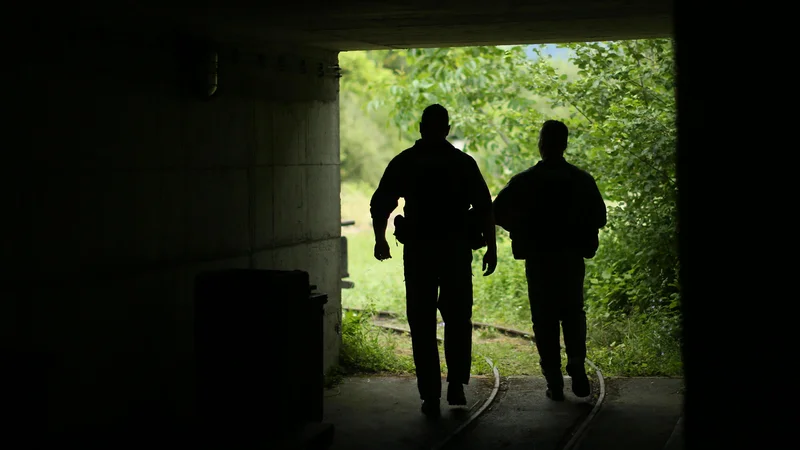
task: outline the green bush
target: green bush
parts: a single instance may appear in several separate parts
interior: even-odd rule
[[[352,217],[369,210],[369,204],[349,205],[351,192],[361,192],[358,202],[367,202],[389,160],[417,137],[418,116],[424,107],[437,101],[451,110],[452,132],[467,139],[463,148],[476,158],[493,193],[497,193],[513,174],[538,162],[536,143],[540,123],[549,118],[563,119],[570,128],[569,160],[593,173],[608,204],[608,225],[601,233],[600,249],[594,259],[587,261],[585,293],[589,326],[590,357],[611,374],[644,375],[678,375],[681,371],[679,260],[677,250],[676,194],[674,154],[676,138],[673,51],[670,39],[565,44],[570,60],[557,60],[541,55],[531,59],[522,46],[484,47],[348,52],[339,57],[347,72],[342,80],[341,110],[342,181],[358,188],[343,190],[343,208]],[[491,277],[481,277],[482,252],[474,252],[474,320],[530,330],[530,319],[524,263],[513,259],[507,234],[499,231],[499,268]],[[350,272],[357,288],[343,292],[343,304],[358,307],[373,304],[380,308],[403,312],[405,303],[402,275],[402,246],[392,248],[394,259],[380,264],[372,258],[372,233],[350,236]],[[353,345],[347,349],[367,352],[365,357],[347,356],[364,367],[393,367],[391,360],[381,359],[377,334],[350,334]]]
[[[652,313],[629,316],[625,314],[601,313],[590,313],[588,319],[588,357],[592,360],[608,375],[623,376],[682,376],[682,366],[679,318],[673,314],[666,314],[653,308]]]
[[[396,373],[407,373],[413,371],[413,361],[408,358],[400,356],[395,352],[396,346],[393,340],[387,338],[384,331],[374,327],[371,323],[371,313],[345,312],[343,316],[342,325],[342,346],[340,354],[340,369],[345,372],[358,372],[375,373],[379,372]]]
[[[524,261],[515,260],[511,252],[511,244],[507,233],[499,229],[498,236],[498,265],[495,273],[487,277],[482,276],[482,261],[484,250],[474,252],[473,269],[474,276],[473,280],[474,318],[478,321],[518,328],[524,331],[530,331],[531,327],[529,306]]]

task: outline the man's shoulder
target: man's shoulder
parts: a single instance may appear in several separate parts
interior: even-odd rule
[[[458,170],[458,168],[471,169],[479,166],[474,157],[449,143],[446,149],[433,149],[418,145],[413,146],[403,150],[392,158],[390,165],[405,167],[414,166],[418,163],[424,162],[437,161],[442,164],[447,164]]]
[[[415,145],[414,145],[403,150],[398,153],[397,157],[403,156],[404,157],[408,157],[419,153],[420,149]]]
[[[518,182],[523,181],[532,177],[535,173],[536,165],[534,165],[514,175],[508,183],[514,182]]]
[[[414,157],[414,153],[415,148],[413,146],[408,148],[401,151],[397,154],[391,159],[390,164],[398,164],[402,163],[407,162]]]
[[[468,166],[477,166],[477,162],[473,156],[462,150],[452,146],[452,151],[455,158],[460,162]]]
[[[589,171],[573,164],[568,162],[567,164],[571,172],[572,172],[582,179],[589,181],[589,180],[594,181],[594,178]]]
[[[478,164],[474,157],[461,149],[458,148],[448,141],[447,146],[444,153],[441,153],[444,157],[448,164],[455,164],[455,167],[459,167],[463,169],[470,170],[478,167]]]

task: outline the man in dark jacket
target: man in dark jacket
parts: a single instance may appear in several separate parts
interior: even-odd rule
[[[511,233],[513,257],[525,260],[526,273],[533,326],[541,367],[548,384],[547,397],[556,400],[564,400],[559,337],[562,326],[568,362],[566,369],[572,380],[572,390],[579,398],[590,395],[590,385],[584,366],[586,354],[586,319],[584,309],[584,284],[585,269],[584,258],[593,258],[598,246],[598,230],[606,225],[606,207],[595,181],[590,174],[567,162],[564,157],[568,139],[568,129],[561,121],[547,120],[540,131],[539,148],[542,160],[532,167],[514,176],[493,202],[496,223]]]
[[[484,276],[490,275],[495,270],[497,262],[495,228],[491,215],[491,195],[475,160],[446,141],[450,129],[448,111],[436,103],[424,109],[420,125],[421,139],[391,160],[370,203],[375,239],[374,256],[381,261],[391,257],[390,248],[385,235],[389,216],[397,206],[399,197],[405,198],[403,221],[395,223],[395,235],[404,243],[404,269],[408,320],[412,337],[412,345],[419,393],[423,401],[422,410],[427,414],[438,412],[442,386],[436,330],[437,324],[436,312],[438,308],[445,323],[444,347],[448,371],[448,402],[452,405],[466,405],[464,386],[469,381],[471,364],[472,308],[472,246],[470,242],[469,214],[474,213],[487,247],[483,260]]]

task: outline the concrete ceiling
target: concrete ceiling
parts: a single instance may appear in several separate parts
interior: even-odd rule
[[[402,48],[537,43],[664,37],[672,35],[672,0],[434,0],[423,1],[419,0],[295,0],[281,4],[272,2],[257,6],[239,1],[211,2],[202,7],[171,7],[163,2],[148,7],[146,2],[127,0],[127,8],[121,8],[118,2],[97,3],[84,11],[84,18],[94,18],[110,24],[134,18],[138,25],[155,26],[179,26],[198,33],[211,34],[226,40],[246,42],[270,42],[309,46],[342,51],[384,48]]]

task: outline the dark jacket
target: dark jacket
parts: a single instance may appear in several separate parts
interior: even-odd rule
[[[416,239],[431,240],[464,240],[468,234],[467,215],[471,205],[479,216],[486,216],[491,213],[491,194],[476,162],[473,158],[455,147],[446,140],[429,141],[421,139],[412,147],[395,156],[388,165],[370,202],[372,218],[387,219],[397,206],[400,197],[405,199],[404,214],[409,227],[417,231],[413,233]]]
[[[534,166],[514,176],[493,202],[495,220],[498,225],[510,232],[513,254],[516,259],[526,259],[536,252],[576,252],[587,258],[593,257],[597,247],[597,231],[606,225],[606,206],[594,179],[590,174],[561,158],[542,160]]]

